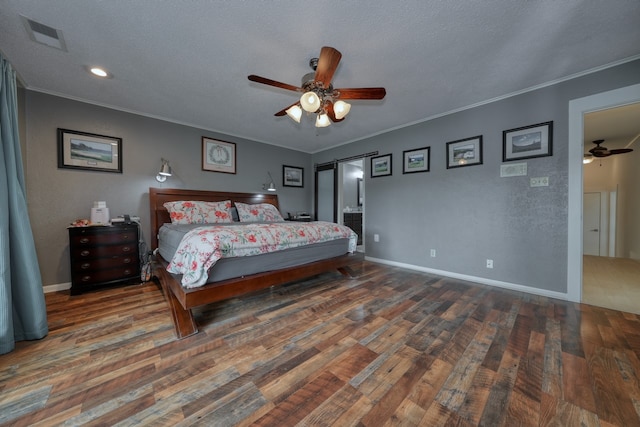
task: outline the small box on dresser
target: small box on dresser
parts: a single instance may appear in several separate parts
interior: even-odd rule
[[[107,226],[69,227],[69,240],[72,284],[70,294],[75,295],[88,290],[119,283],[139,281],[140,277],[138,238],[139,229],[137,223]]]

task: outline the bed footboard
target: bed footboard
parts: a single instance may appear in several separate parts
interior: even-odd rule
[[[345,254],[340,256],[284,269],[250,275],[207,284],[198,288],[188,289],[181,286],[179,276],[166,271],[167,262],[159,256],[154,269],[154,274],[159,280],[168,303],[178,339],[185,338],[198,332],[197,325],[192,315],[191,308],[235,297],[272,286],[310,277],[330,271],[337,270],[344,276],[353,277],[348,265],[362,258],[357,255],[353,254]]]
[[[166,262],[160,262],[156,264],[154,275],[159,281],[165,297],[169,306],[170,311],[174,325],[177,338],[182,339],[197,333],[198,329],[190,308],[185,308],[178,299],[171,287],[176,285],[181,286],[171,274],[166,271]]]

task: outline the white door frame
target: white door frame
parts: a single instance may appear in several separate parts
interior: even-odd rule
[[[568,264],[567,273],[567,299],[574,302],[580,302],[582,298],[582,220],[583,186],[583,164],[584,114],[629,104],[640,102],[640,84],[630,86],[574,100],[569,101],[568,158],[568,231],[567,260]]]

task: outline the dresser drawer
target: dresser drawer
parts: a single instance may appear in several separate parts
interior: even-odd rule
[[[125,230],[114,232],[101,232],[91,233],[84,229],[79,232],[71,234],[70,241],[72,245],[86,246],[115,244],[119,244],[129,242],[137,242],[137,234],[135,229],[129,230]]]
[[[136,253],[130,256],[103,258],[80,260],[72,265],[72,274],[98,271],[104,269],[132,266],[137,267],[138,258]]]
[[[71,250],[71,256],[73,260],[106,257],[118,257],[130,255],[134,255],[137,256],[137,244],[130,244],[126,245],[93,246],[79,247],[73,247]]]
[[[85,285],[100,284],[115,281],[120,281],[139,277],[139,273],[136,266],[132,265],[128,267],[122,267],[104,270],[89,272],[84,272],[74,273],[72,276],[72,283],[81,286]]]

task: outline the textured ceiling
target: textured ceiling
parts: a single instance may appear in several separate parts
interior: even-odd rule
[[[503,0],[463,1],[421,0],[394,2],[387,0],[348,1],[332,0],[311,2],[247,0],[243,1],[71,0],[1,0],[0,5],[0,50],[9,59],[27,88],[245,138],[312,153],[414,123],[452,111],[640,56],[640,3],[636,0],[586,1],[523,1]],[[311,71],[307,63],[324,45],[335,47],[344,55],[332,81],[336,87],[384,86],[388,93],[383,101],[354,101],[348,118],[325,129],[315,129],[310,117],[298,124],[285,117],[274,117],[274,113],[296,101],[296,93],[249,82],[246,76],[254,74],[298,86],[303,75]],[[62,31],[69,52],[57,50],[31,41],[21,21],[21,15]],[[103,65],[115,76],[110,80],[97,80],[84,71],[87,65]]]

